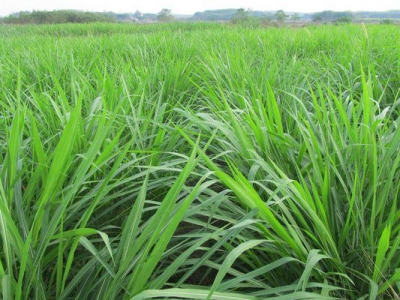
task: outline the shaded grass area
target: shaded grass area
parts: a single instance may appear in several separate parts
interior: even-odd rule
[[[400,293],[399,228],[399,97],[400,79],[399,32],[395,26],[323,26],[291,29],[285,28],[249,29],[218,24],[157,24],[145,26],[89,24],[28,27],[0,27],[0,70],[0,290],[4,299],[177,299],[393,299]]]

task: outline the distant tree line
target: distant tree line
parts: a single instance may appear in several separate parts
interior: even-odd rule
[[[22,12],[5,17],[2,19],[2,23],[9,24],[49,24],[72,23],[82,23],[105,22],[116,22],[114,16],[104,13],[87,12],[68,10],[59,10],[55,11],[42,11]]]
[[[236,12],[231,19],[232,23],[237,24],[249,26],[266,25],[270,24],[277,25],[284,24],[287,20],[291,22],[297,22],[301,21],[301,17],[298,13],[286,14],[283,10],[279,10],[274,13],[268,13],[260,14],[259,12],[255,12],[251,10],[247,10],[243,8],[239,8]]]
[[[235,23],[242,23],[244,19],[246,21],[250,21],[255,19],[262,20],[274,20],[274,13],[270,12],[258,11],[241,8],[239,9],[225,9],[211,10],[207,10],[203,12],[197,12],[193,15],[191,19],[195,21],[232,21]]]
[[[207,10],[203,12],[197,12],[193,15],[192,19],[196,21],[229,21],[234,17],[238,10],[234,9],[219,9],[217,10]]]
[[[400,19],[400,10],[396,10],[383,12],[366,12],[362,11],[356,12],[344,11],[346,12],[328,11],[324,11],[316,13],[293,13],[287,14],[282,9],[275,12],[267,11],[259,11],[242,9],[230,9],[208,10],[196,13],[192,16],[186,16],[185,21],[216,21],[231,22],[248,26],[270,23],[279,25],[288,21],[292,23],[301,21],[306,22],[310,21],[326,23],[346,23],[363,20],[372,21],[376,20],[387,24]],[[21,12],[0,19],[0,23],[13,24],[46,24],[69,23],[113,22],[168,22],[176,20],[180,21],[179,16],[174,16],[170,9],[163,9],[157,14],[142,13],[138,11],[134,13],[92,12],[86,12],[74,10],[41,11]]]
[[[252,22],[256,19],[263,21],[266,21],[282,23],[287,21],[294,22],[301,21],[328,22],[343,23],[360,20],[372,20],[391,19],[393,20],[400,19],[400,10],[396,10],[383,12],[371,12],[361,11],[357,12],[343,11],[325,11],[314,13],[286,13],[281,10],[275,12],[267,11],[263,11],[247,10],[242,8],[240,9],[230,9],[208,10],[201,12],[196,12],[190,19],[194,21],[231,21],[235,23]]]
[[[382,19],[396,19],[400,18],[400,10],[390,10],[392,11],[380,12],[373,11],[367,12],[360,12],[356,14],[359,15],[363,18]]]
[[[343,12],[329,11],[322,11],[324,12],[315,13],[312,18],[313,21],[318,22],[333,22],[339,20],[352,20],[353,16],[352,12],[347,11]]]
[[[175,20],[175,18],[172,14],[170,9],[162,9],[157,16],[157,20],[160,22],[170,22]]]
[[[386,20],[386,22],[393,22],[393,20],[400,19],[400,10],[394,10],[390,11],[380,12],[362,11],[354,12],[346,11],[342,12],[332,11],[325,11],[316,13],[311,15],[305,14],[306,17],[311,17],[312,21],[317,22],[322,22],[347,23],[353,21],[360,21],[367,20],[365,21],[382,20]]]

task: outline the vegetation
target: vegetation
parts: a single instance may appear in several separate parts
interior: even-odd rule
[[[233,15],[232,19],[231,19],[233,23],[245,23],[249,21],[251,17],[248,10],[246,10],[242,8],[239,9],[238,9],[234,16]]]
[[[288,15],[282,10],[278,10],[275,14],[275,19],[276,17],[277,22],[282,23],[284,22],[287,17],[288,19]]]
[[[117,24],[59,25],[0,27],[0,243],[0,297],[4,299],[269,299],[395,299],[400,293],[400,216],[399,209],[400,171],[400,77],[399,50],[400,32],[396,26],[331,25],[302,28],[249,29],[228,24],[203,23],[181,24],[172,23],[141,26]]]
[[[361,17],[365,18],[378,19],[399,19],[400,17],[400,10],[392,10],[388,11],[383,11],[385,12],[379,11],[360,12],[358,13]]]
[[[392,24],[395,22],[391,19],[384,19],[379,23],[383,24],[387,24],[385,25]]]
[[[295,14],[290,15],[290,19],[296,22],[301,20],[300,15],[297,13],[293,13]]]
[[[327,22],[331,22],[339,20],[351,20],[353,17],[353,13],[351,12],[344,12],[326,11],[322,11],[324,12],[315,13],[312,18],[314,20],[312,21],[322,22],[320,21]]]
[[[55,11],[42,11],[22,12],[3,18],[2,22],[6,24],[50,24],[73,23],[82,23],[105,22],[115,22],[115,18],[111,16],[103,13],[86,12],[69,10],[59,10]]]
[[[269,24],[275,21],[279,24],[283,23],[287,20],[297,23],[298,22],[333,23],[338,20],[343,20],[345,19],[358,22],[386,22],[391,19],[393,23],[400,20],[400,11],[374,12],[347,12],[326,11],[315,13],[295,13],[287,14],[281,10],[276,12],[247,10],[242,9],[230,9],[208,10],[201,12],[196,12],[193,16],[187,15],[175,15],[168,9],[164,9],[157,14],[151,13],[143,13],[139,11],[132,13],[97,12],[97,13],[70,10],[21,12],[0,19],[0,23],[11,24],[50,24],[73,23],[114,22],[119,22],[130,23],[134,22],[145,23],[179,21],[217,21],[239,23],[248,27],[254,27],[258,24]]]
[[[348,24],[352,22],[352,18],[348,17],[342,17],[334,21],[335,24]]]
[[[198,12],[193,15],[192,20],[197,21],[231,21],[236,22],[237,18],[245,15],[247,18],[256,19],[261,20],[259,19],[273,18],[273,13],[260,11],[246,10],[243,8],[238,9],[227,9],[211,10],[207,10],[203,12]]]
[[[238,11],[237,9],[222,9],[218,10],[207,10],[203,12],[197,12],[194,14],[192,19],[198,21],[229,21],[231,20],[237,15]]]
[[[251,10],[246,10],[242,8],[237,10],[236,14],[232,17],[231,22],[242,27],[255,28],[259,27],[267,21],[270,22],[264,18],[256,17]]]
[[[236,11],[235,15],[231,18],[232,23],[240,25],[246,27],[253,27],[253,28],[272,24],[274,18],[276,22],[273,25],[282,25],[289,16],[282,10],[278,10],[273,16],[263,17],[256,16],[251,10],[246,10],[242,8]],[[296,22],[300,20],[299,14],[294,14],[291,16],[291,20]]]
[[[307,22],[313,21],[316,22],[333,22],[338,19],[343,17],[347,17],[357,21],[378,21],[385,19],[389,19],[400,20],[400,10],[391,10],[393,11],[380,12],[362,11],[356,12],[342,11],[344,12],[336,11],[325,11],[314,13],[294,13],[289,16],[280,15],[284,20],[290,17],[289,20],[296,22],[300,21]],[[238,11],[234,9],[221,9],[219,10],[210,10],[202,12],[198,12],[193,15],[191,19],[195,21],[230,21]],[[273,19],[277,20],[276,12],[264,11],[248,10],[248,15],[257,19]]]
[[[159,14],[158,13],[157,20],[160,22],[170,22],[174,20],[175,19],[173,15],[171,14],[171,10],[167,9],[162,9]]]

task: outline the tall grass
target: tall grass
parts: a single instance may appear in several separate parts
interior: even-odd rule
[[[0,32],[3,42],[0,46],[0,292],[2,299],[147,299],[155,298],[224,299],[393,299],[400,295],[399,214],[398,209],[400,168],[399,95],[399,32],[395,26],[330,26],[299,28],[268,28],[252,29],[213,24],[184,24],[139,26],[94,24],[32,27],[1,27]]]

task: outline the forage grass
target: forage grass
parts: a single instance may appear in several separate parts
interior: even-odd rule
[[[306,28],[246,28],[225,24],[204,23],[184,24],[175,23],[146,25],[104,24],[26,26],[4,26],[0,28],[0,274],[0,298],[5,299],[273,299],[394,299],[400,295],[400,234],[399,191],[400,187],[399,72],[399,32],[395,26],[354,25],[338,26],[310,26]]]

